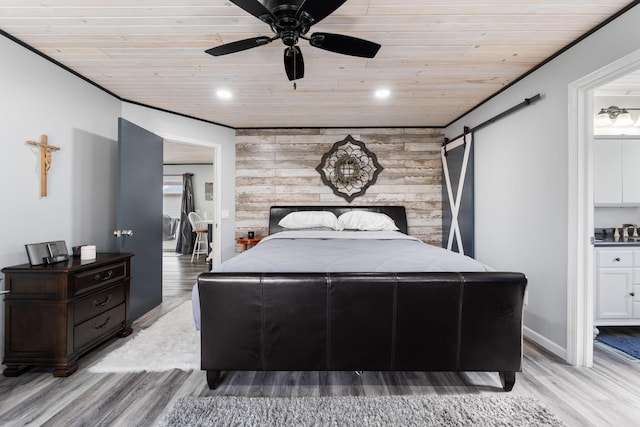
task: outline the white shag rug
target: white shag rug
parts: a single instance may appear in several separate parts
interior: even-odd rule
[[[282,398],[262,397],[185,397],[178,399],[157,425],[159,427],[220,426],[373,426],[433,426],[464,427],[468,426],[487,427],[508,426],[527,427],[558,427],[567,425],[535,398],[520,396],[513,396],[506,394],[496,396],[474,395],[456,396],[372,396]]]
[[[200,331],[195,330],[191,301],[187,301],[161,317],[149,327],[127,338],[128,342],[119,348],[113,351],[89,368],[89,372],[98,373],[118,373],[147,371],[152,372],[166,371],[174,369],[187,370],[200,370]]]

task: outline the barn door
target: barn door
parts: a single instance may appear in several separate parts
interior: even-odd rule
[[[443,212],[443,232],[442,237],[443,247],[456,252],[473,257],[474,253],[474,172],[473,149],[473,133],[466,133],[455,140],[449,142],[441,148],[441,156],[443,167],[443,184],[442,188]]]

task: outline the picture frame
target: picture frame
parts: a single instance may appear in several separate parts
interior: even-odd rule
[[[210,201],[214,200],[213,199],[213,182],[205,182],[205,200]]]

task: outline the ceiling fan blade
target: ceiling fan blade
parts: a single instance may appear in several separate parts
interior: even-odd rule
[[[307,13],[311,18],[311,24],[315,24],[328,16],[346,2],[346,0],[307,0],[298,8],[297,17],[301,17],[302,13]]]
[[[289,80],[291,81],[303,78],[304,76],[304,63],[302,54],[301,49],[297,46],[292,46],[286,48],[284,52],[284,64],[286,73]]]
[[[362,39],[344,35],[327,33],[313,33],[309,39],[310,44],[315,47],[326,50],[342,54],[370,58],[374,58],[381,46],[376,43]]]
[[[257,0],[229,0],[234,4],[252,15],[265,22],[270,23],[278,21],[273,14],[261,3]]]
[[[261,36],[252,38],[236,41],[219,46],[211,48],[205,51],[205,52],[214,56],[219,56],[237,52],[249,49],[270,43],[273,39],[269,37],[265,36]]]

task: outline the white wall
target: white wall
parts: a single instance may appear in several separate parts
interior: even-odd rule
[[[0,36],[0,178],[2,182],[0,189],[0,268],[28,262],[24,244],[63,239],[69,247],[80,244],[95,243],[100,251],[114,250],[116,244],[111,234],[115,226],[115,201],[117,170],[117,118],[122,116],[151,130],[222,143],[224,184],[223,209],[235,212],[235,130],[138,106],[123,105],[121,101],[6,38]],[[40,198],[39,151],[25,142],[39,139],[41,134],[47,134],[50,144],[62,148],[52,154],[52,163],[48,178],[48,197]],[[233,217],[223,221],[223,244],[229,257],[234,254]],[[4,304],[0,304],[0,354],[4,354]]]
[[[92,241],[95,235],[90,228],[84,226],[85,219],[94,212],[107,210],[112,202],[110,196],[103,199],[96,197],[104,191],[110,192],[111,183],[98,178],[111,175],[111,171],[105,171],[103,162],[93,165],[91,160],[94,155],[113,155],[117,137],[117,121],[121,104],[118,100],[4,37],[0,37],[0,55],[3,64],[0,68],[0,91],[2,98],[0,105],[0,165],[2,212],[0,226],[2,241],[0,248],[0,266],[29,262],[23,244],[52,240],[65,240],[69,246]],[[52,164],[48,176],[48,197],[40,198],[39,150],[26,144],[27,140],[39,140],[41,134],[48,134],[49,143],[62,149],[52,153]],[[95,199],[90,203],[85,199],[87,211],[75,210],[90,193],[94,193]]]
[[[626,207],[596,207],[594,210],[594,228],[603,228],[622,227],[622,224],[640,224],[640,207],[634,206],[630,206]]]
[[[0,267],[28,263],[24,244],[63,239],[69,247],[85,243],[95,243],[100,250],[110,250],[112,241],[105,234],[115,226],[115,212],[113,208],[115,185],[115,169],[111,167],[117,151],[117,118],[120,113],[121,103],[111,96],[4,37],[0,37],[0,97],[0,178],[3,182],[0,186]],[[39,140],[41,134],[46,134],[51,145],[60,147],[60,151],[53,152],[51,167],[48,176],[48,196],[40,198],[39,150],[26,144],[27,140]],[[0,304],[0,355],[4,353],[4,304]],[[93,162],[98,155],[102,162]]]
[[[464,125],[472,127],[538,93],[543,94],[543,99],[477,132],[475,136],[476,199],[476,257],[499,270],[523,271],[529,278],[529,303],[525,310],[525,324],[528,334],[556,353],[561,354],[566,350],[567,318],[568,208],[568,84],[640,48],[640,7],[636,7],[624,15],[447,128],[445,133],[448,138],[460,133]]]

